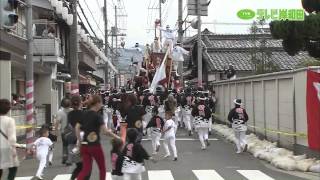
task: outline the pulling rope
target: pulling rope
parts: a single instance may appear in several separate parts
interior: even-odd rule
[[[297,137],[306,138],[309,136],[306,133],[296,132],[281,131],[279,130],[269,128],[265,128],[249,125],[247,125],[247,126],[252,128],[261,130],[266,131],[272,133],[278,134],[286,136],[292,136]],[[213,113],[212,116],[217,117],[221,119],[228,119],[224,116],[216,113]],[[228,121],[227,124],[230,124]]]

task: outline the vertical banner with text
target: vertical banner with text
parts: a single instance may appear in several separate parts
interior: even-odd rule
[[[307,90],[306,99],[307,107],[306,105],[307,111],[308,135],[308,140],[309,148],[315,150],[320,151],[320,73],[315,72],[308,69],[307,74]]]

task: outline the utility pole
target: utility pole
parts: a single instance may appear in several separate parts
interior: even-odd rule
[[[105,25],[104,23],[105,29],[105,46],[104,53],[105,51],[105,55],[108,59],[108,27],[107,10],[107,0],[104,0],[104,17]],[[108,75],[109,76],[108,68],[108,64],[106,61],[105,68],[105,86],[106,88],[109,83],[109,79]]]
[[[198,24],[194,24],[194,28],[196,27],[197,31],[198,29],[197,46],[197,51],[198,57],[197,55],[198,67],[198,86],[201,87],[203,78],[202,75],[202,49],[201,30],[201,24],[202,24],[201,20],[201,16],[208,16],[208,6],[210,5],[211,1],[207,2],[207,0],[189,0],[188,3],[188,15],[195,15],[197,16],[197,20],[196,23]],[[193,26],[192,24],[191,22],[191,26]]]
[[[182,43],[183,37],[183,18],[182,20],[183,12],[183,0],[178,0],[178,41]]]
[[[178,43],[179,41],[182,45],[183,37],[183,22],[182,18],[183,10],[183,0],[178,0]],[[180,75],[180,83],[183,87],[184,86],[183,69],[183,62],[179,62],[179,66],[177,67],[179,67],[178,72]]]
[[[33,117],[34,109],[34,78],[33,57],[33,47],[32,18],[32,0],[27,0],[26,3],[27,8],[26,13],[26,26],[27,46],[26,67],[26,123],[29,127],[26,130],[26,141],[28,153],[30,155],[32,154],[30,154],[35,133],[33,128],[34,122],[34,115]]]
[[[117,61],[118,57],[117,51],[118,49],[118,43],[117,45],[118,41],[118,34],[117,19],[117,6],[115,6],[115,61]],[[115,88],[117,88],[117,75],[116,73],[114,77],[116,78],[114,80]]]
[[[163,0],[159,0],[159,16],[160,24],[159,24],[161,28],[162,26],[162,7],[161,6],[162,2],[161,1]],[[159,35],[160,39],[160,43],[162,39],[162,33],[160,30],[159,34],[160,33]]]
[[[73,23],[70,27],[70,45],[71,43],[70,50],[70,60],[71,82],[71,94],[74,95],[79,94],[79,71],[78,64],[79,66],[78,53],[78,44],[77,25],[77,0],[70,0],[71,4],[72,8],[71,8],[73,16]]]
[[[202,75],[202,49],[201,32],[201,1],[199,0],[197,0],[197,11],[198,25],[197,23],[198,35],[197,42],[198,48],[198,52],[197,50],[198,56],[197,58],[198,62],[198,86],[201,87],[202,85],[202,78],[203,80]]]

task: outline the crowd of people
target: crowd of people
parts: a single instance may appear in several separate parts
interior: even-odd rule
[[[134,86],[129,85],[126,89],[107,91],[101,91],[89,93],[82,96],[68,94],[61,102],[59,110],[51,125],[44,124],[39,131],[39,137],[32,146],[39,162],[39,167],[33,179],[43,179],[43,172],[46,167],[52,165],[54,145],[60,135],[62,143],[62,164],[69,166],[75,164],[75,168],[72,172],[71,179],[86,180],[90,179],[93,159],[98,164],[100,180],[106,180],[106,163],[101,142],[101,134],[111,136],[112,140],[111,161],[113,179],[136,180],[141,180],[141,173],[145,171],[144,160],[155,160],[161,146],[160,140],[163,136],[164,159],[172,156],[172,161],[178,161],[178,151],[176,145],[176,134],[179,127],[187,130],[189,137],[196,133],[200,143],[200,147],[203,151],[210,145],[208,136],[210,135],[216,107],[217,99],[213,90],[209,91],[202,88],[189,88],[183,89],[174,83],[173,90],[167,89],[163,86],[157,87],[155,93],[152,87],[149,91],[150,81],[161,64],[158,60],[155,66],[148,54],[145,62],[135,60],[137,71]],[[2,174],[2,169],[9,168],[9,180],[14,179],[19,163],[16,157],[15,146],[16,140],[14,120],[6,115],[11,106],[17,104],[16,96],[13,97],[14,103],[6,105],[7,100],[0,100],[0,129],[10,125],[9,131],[5,132],[1,131],[0,140],[7,142],[7,148],[0,153],[7,151],[11,153],[10,159],[4,160],[0,155],[0,162],[9,162],[0,164],[0,179]],[[190,53],[182,48],[179,42],[175,43],[175,35],[176,29],[170,29],[170,25],[165,28],[159,27],[165,38],[163,45],[164,51],[168,51],[173,60],[173,70],[175,78],[179,77],[178,70],[179,62],[184,62],[183,55]],[[245,124],[248,119],[246,112],[241,106],[241,100],[235,100],[235,108],[231,110],[228,119],[231,123],[239,140],[237,144],[237,154],[246,150],[245,131]],[[144,136],[152,141],[152,155],[150,156],[141,143]],[[127,126],[125,141],[119,137],[120,133],[121,122],[125,122]],[[153,52],[162,52],[160,42],[156,39],[152,46]],[[231,64],[226,73],[229,79],[235,78],[235,72]],[[135,48],[140,51],[137,43]]]
[[[133,49],[137,52],[137,56],[131,59],[135,68],[135,78],[129,81],[127,89],[134,89],[133,91],[121,90],[104,91],[94,92],[80,96],[67,94],[65,98],[61,100],[60,108],[51,125],[44,124],[39,131],[39,137],[32,145],[39,162],[39,166],[34,179],[43,179],[43,172],[46,167],[52,165],[54,145],[60,135],[62,143],[62,164],[68,166],[75,164],[76,166],[71,175],[71,180],[76,179],[81,180],[90,179],[93,159],[97,162],[100,174],[100,180],[105,180],[106,172],[106,164],[101,142],[101,133],[112,137],[112,144],[111,159],[113,179],[141,179],[141,172],[145,171],[144,160],[152,159],[160,151],[160,137],[164,138],[163,146],[165,153],[164,158],[172,156],[173,161],[178,161],[178,151],[175,145],[177,128],[185,128],[190,136],[197,132],[200,143],[200,148],[204,150],[210,145],[208,137],[211,132],[212,124],[214,120],[213,115],[217,102],[214,91],[209,91],[202,88],[195,89],[191,88],[182,89],[178,81],[179,77],[178,70],[184,60],[183,56],[191,53],[180,46],[182,42],[176,42],[177,27],[160,27],[159,21],[156,26],[163,34],[163,45],[159,42],[162,40],[156,37],[151,46],[147,45],[144,57],[140,56],[142,52],[137,43]],[[16,139],[14,119],[8,116],[11,106],[24,106],[25,98],[12,94],[12,102],[0,98],[0,142],[6,146],[0,146],[0,180],[3,169],[9,168],[8,180],[13,180],[19,164],[16,151]],[[162,59],[158,56],[155,63],[151,57],[151,53],[161,53],[168,52],[168,56],[173,60],[172,90],[164,90],[165,86],[157,87],[156,92],[152,93],[149,89],[152,80],[160,66]],[[245,123],[248,119],[246,112],[241,106],[241,100],[235,101],[236,106],[230,113],[228,119],[233,125],[234,129],[238,129],[235,136],[240,140],[237,145],[239,153],[247,148],[244,137]],[[152,140],[152,155],[151,157],[141,144],[143,136]],[[121,121],[127,123],[127,137],[125,142],[119,138]],[[236,78],[236,72],[230,63],[229,69],[224,71],[229,80]],[[52,26],[43,31],[42,36],[54,37],[55,30]],[[10,156],[4,158],[3,153]]]
[[[84,98],[77,96],[73,96],[62,99],[55,123],[55,129],[60,129],[63,148],[62,163],[68,166],[73,164],[77,165],[72,173],[71,179],[89,179],[91,175],[92,163],[92,159],[97,162],[100,174],[100,179],[105,179],[106,173],[105,157],[102,150],[100,133],[112,136],[112,149],[111,154],[112,174],[114,179],[141,179],[141,173],[146,170],[143,164],[145,160],[153,159],[158,153],[161,145],[160,140],[162,135],[164,139],[163,145],[164,151],[163,159],[172,156],[173,161],[178,161],[178,152],[175,143],[175,137],[178,128],[186,128],[190,136],[197,131],[202,150],[209,146],[208,135],[211,130],[212,120],[212,112],[214,112],[216,100],[214,91],[210,92],[200,88],[196,89],[188,88],[181,92],[177,92],[175,89],[163,91],[159,86],[153,94],[147,89],[136,91],[121,90],[105,91],[101,91],[94,94],[88,95]],[[50,138],[51,129],[47,127],[43,126],[40,131],[40,137],[35,143],[36,149],[41,149],[46,146],[47,151],[42,150],[36,151],[39,162],[39,168],[34,179],[43,179],[43,170],[47,163],[50,166],[52,162],[46,158],[53,148],[55,139]],[[152,142],[152,154],[151,157],[141,144],[143,137],[149,138]],[[121,122],[127,122],[127,141],[125,142],[119,139]]]
[[[106,179],[106,161],[101,142],[101,134],[111,136],[112,140],[111,161],[113,179],[141,179],[141,173],[145,171],[144,160],[150,160],[155,161],[155,157],[167,158],[171,156],[173,161],[178,161],[178,151],[176,145],[176,133],[178,128],[185,128],[190,137],[196,132],[200,142],[200,147],[203,151],[210,145],[208,137],[211,131],[217,100],[215,96],[215,91],[209,91],[202,88],[195,89],[187,88],[181,91],[174,90],[164,90],[158,86],[155,93],[151,93],[148,89],[137,91],[130,91],[126,90],[100,91],[83,97],[76,95],[62,99],[60,108],[53,124],[42,126],[39,132],[39,138],[32,144],[39,164],[34,179],[43,179],[43,172],[46,167],[52,165],[54,145],[60,134],[62,142],[62,163],[68,166],[75,164],[75,168],[72,172],[71,179],[86,180],[90,179],[93,159],[97,162],[101,180]],[[11,107],[11,102],[0,98],[0,137],[1,143],[7,146],[1,146],[1,154],[6,153],[6,158],[0,157],[0,178],[3,170],[9,168],[8,180],[14,180],[19,164],[16,151],[16,139],[14,119],[7,115]],[[237,140],[237,154],[247,150],[247,146],[245,138],[247,114],[241,103],[241,99],[234,100],[235,108],[231,109],[228,118],[235,132]],[[152,150],[151,157],[141,143],[144,137],[151,140]],[[127,123],[126,141],[120,138],[120,122]],[[164,155],[158,155],[161,146],[160,137],[164,139],[163,143]]]

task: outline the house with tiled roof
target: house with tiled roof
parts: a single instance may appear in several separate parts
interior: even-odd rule
[[[314,59],[309,56],[307,52],[301,52],[300,54],[293,56],[288,55],[284,50],[282,46],[282,40],[277,40],[272,38],[271,34],[221,34],[215,34],[206,29],[202,33],[202,42],[204,46],[203,53],[203,74],[204,82],[213,81],[217,81],[225,78],[224,71],[229,66],[227,65],[232,64],[237,73],[237,77],[248,76],[254,74],[254,65],[252,61],[253,51],[255,52],[255,56],[259,59],[268,52],[268,61],[270,61],[277,66],[280,71],[293,69],[299,64],[307,60]],[[186,39],[183,44],[186,49],[193,50],[193,46],[197,39],[195,35],[193,37]],[[192,67],[196,68],[197,64],[197,60],[193,61],[191,56]],[[262,44],[263,42],[263,51],[261,50]]]

